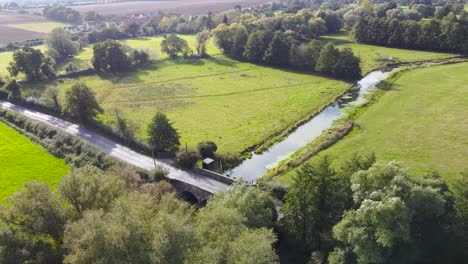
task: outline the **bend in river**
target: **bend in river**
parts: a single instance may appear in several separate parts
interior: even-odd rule
[[[377,84],[384,80],[389,76],[391,72],[386,72],[379,69],[368,74],[334,103],[326,108],[312,119],[299,127],[282,141],[275,144],[266,151],[260,154],[252,153],[252,158],[245,160],[237,167],[226,173],[226,175],[238,178],[242,178],[247,181],[252,182],[264,175],[270,169],[276,166],[282,160],[287,158],[298,150],[314,140],[325,130],[333,126],[333,122],[341,118],[343,113],[340,109],[352,103],[361,104],[364,100],[363,96],[368,92],[376,88]]]

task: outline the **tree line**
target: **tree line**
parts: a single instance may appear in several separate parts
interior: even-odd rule
[[[313,71],[326,75],[348,80],[358,80],[361,76],[360,61],[348,47],[340,51],[330,43],[324,44],[317,40],[313,40],[305,44],[294,36],[286,32],[266,30],[255,30],[249,34],[249,31],[244,26],[237,24],[229,25],[221,24],[212,31],[212,34],[218,47],[228,56],[238,60],[249,61],[255,63],[263,63],[279,67],[287,67],[299,69],[312,72]]]
[[[51,6],[47,6],[47,7],[43,9],[43,15],[49,19],[61,22],[73,24],[78,24],[82,22],[82,18],[79,12],[70,8],[64,6],[58,5],[53,5]]]
[[[407,21],[391,20],[383,18],[371,18],[367,19],[360,19],[353,28],[352,35],[357,42],[364,43],[375,44],[402,48],[421,49],[425,50],[453,52],[459,53],[468,54],[468,24],[457,22],[432,20],[426,21]]]

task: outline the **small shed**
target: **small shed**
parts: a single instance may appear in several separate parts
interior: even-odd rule
[[[205,158],[204,160],[203,158],[202,165],[203,169],[207,169],[208,170],[212,168],[214,164],[215,160],[210,158]]]

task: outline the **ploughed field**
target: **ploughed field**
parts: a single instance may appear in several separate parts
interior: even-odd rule
[[[50,21],[43,17],[34,15],[13,13],[11,12],[0,12],[0,47],[14,42],[19,42],[32,39],[40,38],[44,38],[48,32],[57,27],[63,26],[66,24],[55,22]],[[2,70],[1,66],[4,62],[0,61],[0,74],[2,74]]]
[[[0,121],[0,187],[0,202],[22,187],[23,183],[28,181],[35,180],[49,183],[54,186],[59,182],[60,178],[66,174],[68,169],[64,161],[55,157],[50,154],[43,148],[39,145],[31,142],[24,136],[20,134]]]
[[[320,156],[328,155],[337,167],[355,152],[363,154],[375,152],[377,159],[382,161],[399,160],[415,175],[419,175],[436,170],[450,183],[463,170],[467,170],[468,144],[468,123],[466,117],[468,110],[468,100],[467,96],[468,86],[468,62],[450,65],[434,66],[406,71],[401,74],[387,91],[375,103],[364,109],[355,121],[356,125],[352,132],[343,139],[328,149],[311,158],[308,162],[316,162]],[[289,183],[296,170],[293,170],[275,179],[284,183]]]

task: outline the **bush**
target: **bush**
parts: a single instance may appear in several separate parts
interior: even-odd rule
[[[213,158],[215,155],[216,150],[217,152],[217,146],[214,142],[210,141],[204,141],[206,142],[202,142],[198,143],[197,148],[200,154],[203,158],[209,157]]]
[[[148,181],[153,182],[158,182],[166,179],[168,174],[170,172],[163,167],[158,165],[156,168],[151,171],[148,175]]]
[[[229,153],[226,153],[219,155],[219,157],[218,157],[222,164],[223,170],[225,171],[233,168],[237,166],[242,160],[241,156],[237,154]]]
[[[184,150],[185,151],[180,151],[176,154],[176,158],[175,160],[176,164],[183,168],[189,169],[193,168],[194,164],[201,158],[198,152],[197,152],[193,150],[186,151]]]

